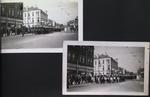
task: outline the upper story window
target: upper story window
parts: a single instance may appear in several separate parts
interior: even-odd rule
[[[108,65],[108,70],[110,70],[110,65]]]
[[[2,14],[4,14],[5,9],[2,5]]]
[[[37,21],[38,23],[40,21],[38,16]]]
[[[97,63],[97,61],[95,61],[95,66]]]
[[[104,65],[104,61],[103,59],[103,63]]]
[[[110,64],[110,60],[108,58],[107,60],[107,64]]]
[[[34,16],[34,12],[32,12],[32,16]]]
[[[25,18],[26,17],[26,13],[24,13]]]
[[[9,9],[8,15],[11,16],[11,9]]]
[[[30,17],[30,13],[28,13],[28,17]]]
[[[32,23],[34,23],[34,18],[32,18]]]
[[[12,16],[14,16],[14,10],[12,10]]]
[[[36,11],[36,15],[39,16],[39,11]]]
[[[99,59],[99,64],[101,64],[100,60]]]
[[[103,66],[103,72],[104,70],[104,64]]]

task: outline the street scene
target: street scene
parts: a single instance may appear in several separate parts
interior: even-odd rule
[[[2,0],[2,3],[0,3],[0,10],[2,14],[0,16],[0,25],[1,41],[1,45],[2,49],[20,49],[49,48],[62,48],[64,39],[65,40],[78,40],[78,1],[76,0],[44,0],[46,1],[40,0],[31,0],[33,1],[26,0],[28,1],[22,0],[11,0]]]
[[[78,93],[85,92],[101,92],[99,93],[106,92],[144,92],[144,47],[126,47],[98,46],[92,46],[72,45],[68,45],[67,54],[67,80],[66,82],[67,92],[80,92]]]

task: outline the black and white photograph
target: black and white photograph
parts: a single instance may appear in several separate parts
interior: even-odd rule
[[[66,95],[148,95],[149,65],[149,43],[143,42],[89,42],[91,41],[85,42],[80,42],[70,41],[64,43],[63,60],[63,81],[62,79],[63,87],[63,94]]]
[[[41,51],[43,51],[38,49],[51,49],[60,48],[62,49],[64,40],[78,40],[78,18],[79,20],[78,11],[78,0],[2,0],[0,4],[0,10],[2,14],[0,16],[1,18],[0,22],[1,44],[2,52],[9,51],[9,50],[16,51],[28,50],[37,51],[35,50]]]

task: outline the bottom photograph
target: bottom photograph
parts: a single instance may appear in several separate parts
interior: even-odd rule
[[[62,89],[63,95],[148,95],[149,77],[149,43],[145,42],[98,42],[86,41],[82,42],[72,41],[65,41],[63,47],[63,72]]]

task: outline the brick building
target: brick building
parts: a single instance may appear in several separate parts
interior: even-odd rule
[[[73,74],[91,73],[92,75],[93,71],[93,61],[94,51],[94,47],[92,46],[68,46],[68,53],[67,57],[68,55],[67,60],[68,58],[67,63],[67,72]]]
[[[16,28],[20,28],[22,26],[23,22],[23,3],[0,3],[0,31],[2,32],[0,32],[2,36],[6,34],[7,36],[11,34],[10,31],[10,30],[16,33],[17,33],[15,29]]]

